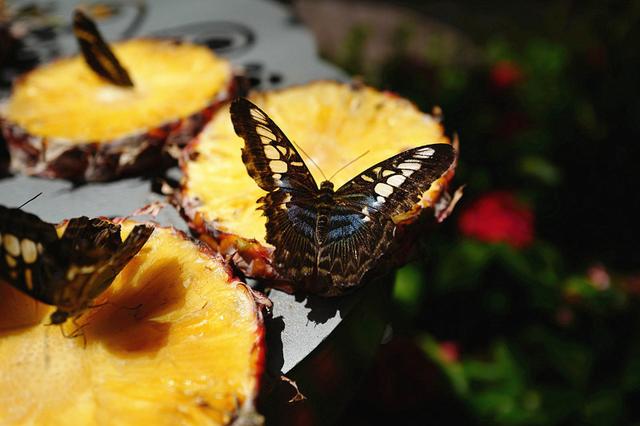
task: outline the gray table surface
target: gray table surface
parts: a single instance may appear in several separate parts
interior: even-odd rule
[[[239,67],[248,66],[262,78],[261,90],[286,86],[318,79],[346,79],[345,75],[319,59],[312,36],[284,7],[274,2],[241,0],[232,1],[216,0],[201,1],[193,0],[175,2],[168,0],[155,0],[147,4],[139,2],[124,2],[119,15],[104,22],[100,22],[100,27],[109,41],[126,36],[141,36],[160,33],[178,35],[198,41],[203,35],[225,33],[230,42],[218,49],[218,53]],[[15,176],[0,180],[0,205],[17,206],[39,192],[44,194],[23,208],[51,222],[82,215],[93,216],[123,216],[150,202],[163,200],[162,196],[152,192],[149,180],[133,178],[107,183],[97,183],[76,187],[65,181]],[[282,346],[282,354],[274,354],[283,374],[298,364],[331,333],[357,300],[358,295],[333,300],[301,299],[274,290],[270,296],[273,303],[273,318],[279,325],[280,333],[267,338],[279,340],[274,346]],[[42,44],[42,57],[77,53],[77,47],[67,25],[76,1],[55,1],[52,14],[60,24],[55,39]],[[186,224],[172,207],[163,209],[156,221],[187,231]],[[18,7],[26,2],[10,2],[10,7]],[[52,2],[41,2],[48,5]]]

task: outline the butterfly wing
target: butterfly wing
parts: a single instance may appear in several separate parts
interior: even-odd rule
[[[358,285],[367,271],[371,269],[374,264],[387,249],[393,239],[396,225],[387,217],[372,209],[363,211],[362,207],[336,197],[334,206],[328,215],[327,230],[318,251],[317,282],[315,286],[316,292],[326,296],[339,295]]]
[[[16,288],[47,304],[53,302],[47,290],[47,283],[58,280],[63,274],[52,266],[57,262],[47,253],[57,253],[58,236],[54,225],[43,221],[34,215],[15,208],[7,208],[0,205],[0,277]]]
[[[275,123],[258,107],[246,99],[238,98],[232,104],[230,108],[231,117],[235,132],[245,141],[245,146],[242,150],[242,157],[249,174],[263,190],[270,192],[277,190],[292,193],[306,193],[311,194],[317,191],[317,185],[301,157],[294,146]]]
[[[133,87],[133,83],[126,69],[122,66],[109,46],[103,38],[93,20],[80,10],[76,9],[73,16],[73,32],[78,42],[84,59],[88,66],[97,74],[111,83],[123,87]]]
[[[246,99],[240,98],[233,102],[230,109],[233,125],[236,132],[246,142],[242,152],[242,158],[249,174],[263,190],[269,192],[259,200],[266,219],[266,241],[275,246],[273,258],[276,270],[283,276],[292,281],[297,281],[312,273],[317,253],[314,235],[317,216],[317,211],[314,201],[317,185],[305,164],[293,145],[275,123],[259,108]]]
[[[433,144],[408,150],[377,164],[361,173],[336,191],[334,207],[331,212],[326,235],[319,249],[319,277],[332,281],[328,291],[338,293],[345,289],[358,285],[364,275],[387,250],[392,241],[395,230],[394,216],[407,212],[417,203],[424,192],[428,190],[432,183],[446,172],[454,161],[455,154],[451,144]]]
[[[380,213],[384,216],[390,218],[410,210],[430,187],[432,183],[443,175],[451,166],[456,156],[453,147],[448,144],[431,144],[407,150],[375,165],[361,173],[336,191],[336,199],[349,205],[364,207]]]
[[[120,234],[120,226],[101,219],[90,219],[86,217],[70,219],[64,233],[59,240],[58,251],[65,254],[65,259],[61,262],[66,265],[64,279],[49,283],[52,301],[60,310],[70,313],[75,313],[88,307],[92,300],[107,288],[132,257],[136,255],[149,238],[154,228],[147,225],[137,225],[123,243]]]

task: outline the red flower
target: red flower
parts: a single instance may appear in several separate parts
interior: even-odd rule
[[[516,85],[523,80],[523,74],[521,68],[514,62],[506,60],[499,61],[492,67],[490,77],[493,86],[499,89],[507,89]]]
[[[440,351],[440,355],[443,361],[447,363],[451,363],[459,361],[460,358],[459,353],[459,348],[457,343],[452,341],[445,341],[440,343],[439,347]]]
[[[531,211],[519,203],[511,193],[498,191],[484,195],[469,206],[462,214],[458,223],[461,234],[487,242],[505,242],[517,248],[522,248],[528,246],[534,238],[533,221],[533,215]]]
[[[601,290],[607,290],[610,286],[611,280],[609,275],[605,267],[601,264],[595,264],[588,268],[587,272],[587,276],[589,280],[596,289]]]

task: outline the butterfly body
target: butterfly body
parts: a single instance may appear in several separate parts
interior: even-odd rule
[[[236,133],[245,140],[242,158],[250,175],[267,194],[258,200],[266,218],[266,241],[275,247],[273,258],[275,268],[281,277],[310,292],[326,296],[339,295],[358,286],[364,276],[389,249],[396,230],[394,217],[411,209],[433,182],[446,172],[453,162],[455,155],[452,147],[447,144],[426,145],[405,151],[362,172],[336,190],[332,182],[326,179],[318,186],[295,148],[278,127],[265,113],[246,99],[238,99],[231,105],[231,116]]]
[[[153,231],[153,227],[145,225],[136,225],[124,242],[120,237],[120,226],[105,220],[82,217],[70,219],[64,231],[59,237],[55,226],[40,219],[36,216],[21,210],[0,206],[0,278],[19,290],[44,303],[56,306],[57,310],[51,316],[51,324],[61,324],[70,316],[75,316],[90,306],[91,302],[110,285],[115,277],[135,254],[140,250]]]

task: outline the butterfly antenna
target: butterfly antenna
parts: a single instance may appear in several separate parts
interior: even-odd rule
[[[347,163],[336,171],[329,179],[330,181],[334,177],[340,172],[349,166],[369,153],[369,150],[366,151]]]
[[[319,171],[323,177],[326,182],[328,180],[319,165],[315,162],[311,156],[306,153],[306,152],[300,145],[293,141],[291,141],[310,161]]]
[[[20,209],[29,203],[37,198],[43,194],[43,192],[41,192],[39,193],[18,207],[18,209]]]

